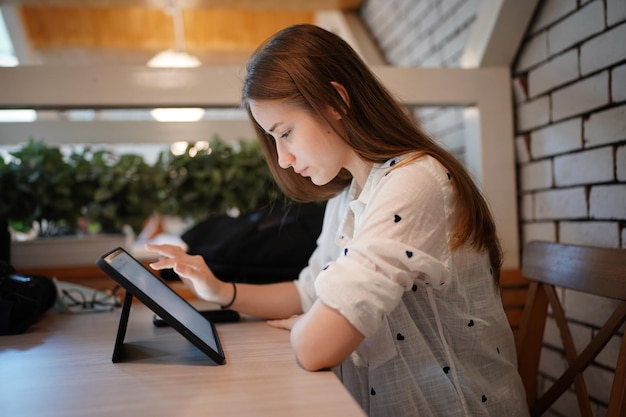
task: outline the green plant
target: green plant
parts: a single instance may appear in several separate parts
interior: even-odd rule
[[[0,218],[7,218],[9,210],[11,206],[7,194],[8,194],[13,183],[10,177],[10,174],[7,163],[5,162],[4,158],[0,157],[0,189],[2,193],[2,198],[0,198]]]
[[[14,229],[27,232],[35,221],[40,224],[40,236],[75,232],[79,218],[84,218],[99,230],[106,232],[120,232],[123,226],[129,224],[137,234],[149,216],[156,212],[200,221],[210,215],[223,214],[235,209],[245,213],[285,198],[274,182],[257,143],[242,141],[235,145],[227,145],[216,137],[210,147],[205,149],[192,143],[182,155],[174,155],[170,152],[162,152],[154,166],[147,164],[141,156],[130,154],[118,155],[110,151],[85,149],[73,150],[66,158],[57,147],[49,147],[42,141],[31,140],[19,150],[12,153],[8,163],[0,157],[0,185],[2,192],[0,203],[0,217],[6,217]]]
[[[115,157],[111,152],[105,151],[92,151],[91,148],[85,148],[79,151],[75,150],[69,157],[67,162],[70,166],[74,174],[73,196],[82,216],[86,215],[85,214],[86,207],[93,199],[94,190],[98,188],[99,178],[107,170],[109,166],[113,164]]]
[[[67,165],[61,152],[58,148],[50,148],[40,141],[31,140],[19,150],[10,153],[12,159],[9,163],[2,166],[3,199],[7,205],[2,209],[13,226],[25,230],[29,230],[33,222],[38,222],[41,235],[59,234],[67,230],[73,230],[80,213],[73,195],[73,187],[74,181],[72,169]]]
[[[223,190],[226,207],[236,207],[245,213],[279,200],[285,200],[286,198],[279,189],[270,172],[259,145],[257,141],[240,143],[240,149],[235,153],[231,153],[225,162],[224,173],[224,186]]]
[[[207,149],[200,148],[195,144],[190,144],[182,155],[174,155],[170,152],[161,154],[158,163],[162,168],[165,185],[159,192],[159,211],[164,214],[188,217],[198,221],[211,215],[227,213],[230,209],[236,209],[243,213],[251,211],[284,197],[272,178],[257,142],[239,142],[236,147],[226,144],[216,138]]]
[[[158,202],[157,193],[162,186],[161,177],[158,172],[158,167],[148,165],[140,155],[128,154],[119,156],[106,152],[100,152],[93,155],[90,168],[92,177],[85,177],[86,181],[97,181],[91,200],[85,206],[84,215],[87,219],[98,222],[104,232],[111,232],[120,231],[126,223],[131,226],[135,232],[140,231],[145,220],[154,212]],[[110,159],[115,162],[109,164]]]

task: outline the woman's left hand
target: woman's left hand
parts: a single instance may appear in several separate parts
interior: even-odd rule
[[[294,324],[299,320],[301,316],[299,315],[295,315],[286,319],[270,320],[267,321],[267,324],[272,327],[279,328],[287,330],[291,330]]]

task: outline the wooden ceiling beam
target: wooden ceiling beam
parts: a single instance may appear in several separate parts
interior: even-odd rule
[[[173,3],[177,8],[186,9],[219,8],[254,10],[285,11],[305,11],[314,12],[320,10],[341,10],[345,11],[354,10],[361,6],[364,0],[4,0],[2,5],[31,6],[63,7],[103,8],[120,7],[133,7],[167,9]]]
[[[162,10],[135,7],[115,8],[101,8],[25,6],[19,8],[22,23],[31,45],[35,48],[71,47],[145,49],[158,50],[175,47],[175,39],[172,18]],[[296,23],[313,23],[315,14],[311,12],[299,11],[281,11],[218,9],[196,9],[182,11],[186,44],[189,50],[236,51],[250,51],[274,33],[283,28]]]

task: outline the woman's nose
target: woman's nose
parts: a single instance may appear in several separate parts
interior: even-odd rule
[[[285,149],[283,145],[279,145],[279,142],[277,142],[276,149],[277,147],[278,163],[281,168],[286,169],[292,166],[295,158],[289,151]]]

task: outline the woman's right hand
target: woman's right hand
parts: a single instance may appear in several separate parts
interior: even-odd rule
[[[173,245],[164,245],[146,244],[146,250],[159,254],[159,260],[150,264],[150,267],[157,270],[167,269],[171,268],[181,279],[183,283],[199,297],[205,300],[222,305],[228,304],[232,298],[232,285],[223,282],[216,278],[201,256],[197,255],[189,255],[180,247]]]

